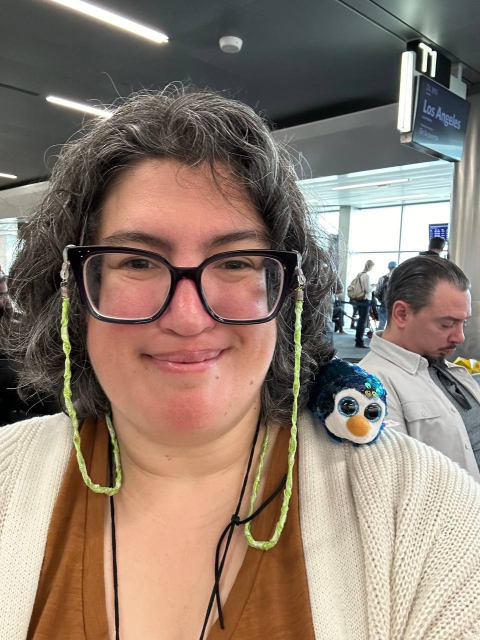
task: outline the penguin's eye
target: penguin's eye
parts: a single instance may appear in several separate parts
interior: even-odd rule
[[[341,414],[345,416],[350,417],[358,413],[359,407],[358,402],[354,398],[350,397],[343,397],[338,404],[338,409]]]
[[[376,402],[367,406],[364,411],[364,416],[371,422],[376,422],[381,417],[382,411],[381,407]]]

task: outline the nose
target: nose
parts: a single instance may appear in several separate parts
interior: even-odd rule
[[[355,415],[347,420],[346,423],[347,429],[355,436],[360,437],[364,437],[369,433],[371,426],[368,420],[364,417],[359,415]]]
[[[459,344],[463,343],[465,340],[464,330],[464,326],[463,323],[458,325],[457,325],[454,330],[450,336],[450,341],[454,343]]]
[[[178,283],[173,297],[165,313],[159,318],[158,322],[163,329],[180,335],[187,336],[196,335],[206,330],[211,330],[217,323],[206,311],[196,289],[195,283],[187,279],[182,279]]]

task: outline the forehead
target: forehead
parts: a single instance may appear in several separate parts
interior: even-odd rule
[[[427,308],[430,312],[437,317],[449,317],[456,318],[462,321],[471,316],[471,295],[469,291],[461,291],[449,282],[442,281],[437,284],[434,290],[429,304]]]
[[[106,237],[120,228],[124,230],[133,229],[148,233],[161,235],[172,243],[194,237],[199,239],[240,228],[264,230],[264,224],[245,190],[241,188],[226,168],[218,167],[217,184],[205,166],[191,168],[169,160],[146,160],[124,173],[110,189],[103,202],[100,225],[100,236]]]

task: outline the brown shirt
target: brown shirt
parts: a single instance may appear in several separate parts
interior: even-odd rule
[[[109,640],[104,583],[103,552],[104,511],[109,500],[103,495],[95,494],[85,486],[78,470],[75,453],[72,452],[53,514],[48,534],[44,559],[27,640]],[[314,636],[299,523],[297,461],[295,467],[293,490],[286,524],[279,542],[274,548],[265,552],[249,548],[231,591],[223,607],[226,629],[221,631],[217,620],[209,634],[208,640],[289,640],[293,639],[314,640]],[[82,450],[93,481],[105,485],[107,478],[108,434],[104,421],[89,420],[82,427]],[[265,498],[273,493],[286,471],[289,430],[279,431],[265,487]],[[270,538],[278,518],[283,496],[283,491],[255,520],[252,527],[253,535],[257,540]]]

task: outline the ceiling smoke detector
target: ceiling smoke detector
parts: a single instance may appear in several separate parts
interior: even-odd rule
[[[242,39],[234,36],[225,36],[219,39],[219,43],[221,50],[226,53],[237,53],[241,50],[243,42]]]

